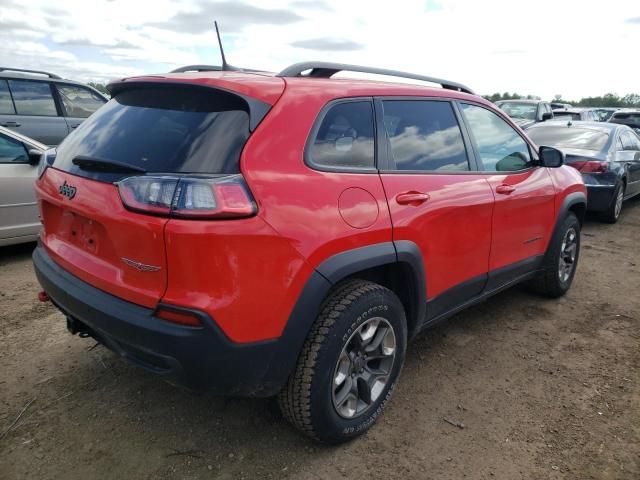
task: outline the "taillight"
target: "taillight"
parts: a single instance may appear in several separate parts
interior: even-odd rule
[[[200,316],[196,313],[191,311],[169,306],[159,305],[154,314],[156,317],[169,322],[187,326],[200,327],[203,325]]]
[[[598,161],[577,161],[569,164],[578,170],[582,173],[604,173],[608,171],[608,162]]]
[[[256,213],[257,207],[241,174],[221,177],[173,176],[141,176],[129,177],[117,183],[122,201],[127,208],[139,212],[173,217],[199,219],[238,218],[251,216]]]

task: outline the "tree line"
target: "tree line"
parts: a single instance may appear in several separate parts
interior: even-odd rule
[[[556,95],[552,101],[560,103],[565,103],[580,107],[605,107],[628,108],[636,108],[640,107],[640,94],[631,93],[624,96],[619,96],[613,93],[608,93],[602,96],[584,97],[577,101],[563,99],[561,95]],[[528,99],[529,100],[540,100],[540,97],[531,95],[522,95],[515,93],[503,92],[505,93],[496,93],[482,96],[492,102],[503,100]]]

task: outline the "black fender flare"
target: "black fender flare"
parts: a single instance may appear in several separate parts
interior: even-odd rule
[[[423,260],[419,247],[412,241],[386,242],[360,247],[331,256],[322,262],[312,273],[302,290],[294,306],[281,336],[277,341],[279,345],[271,359],[269,371],[265,379],[265,390],[275,393],[283,386],[294,367],[308,334],[322,307],[323,302],[333,287],[342,280],[361,271],[380,266],[399,263],[406,267],[411,276],[411,300],[411,311],[413,328],[409,336],[418,331],[424,321],[426,309],[426,280]]]
[[[565,218],[567,214],[573,206],[581,204],[584,206],[584,210],[586,215],[587,203],[587,197],[585,193],[581,192],[572,192],[566,196],[557,212],[555,225],[552,234],[549,239],[545,252],[545,257],[552,243],[551,242],[556,235],[556,233],[561,223]],[[583,223],[584,218],[579,218],[580,223]]]

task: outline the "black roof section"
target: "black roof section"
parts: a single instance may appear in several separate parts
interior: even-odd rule
[[[199,72],[214,71],[221,71],[224,69],[220,66],[210,65],[189,65],[184,67],[176,68],[169,73]]]
[[[401,78],[411,79],[439,84],[446,89],[458,91],[471,94],[475,94],[471,89],[459,83],[443,79],[394,70],[354,65],[334,63],[330,62],[300,62],[292,65],[286,68],[276,75],[280,77],[301,77],[329,78],[338,72],[345,71],[383,75]],[[305,75],[301,74],[306,71],[310,72]]]
[[[54,79],[63,79],[60,76],[44,71],[25,69],[14,68],[8,67],[0,67],[0,72],[5,71],[22,73],[26,73],[39,74],[45,75],[49,78]]]

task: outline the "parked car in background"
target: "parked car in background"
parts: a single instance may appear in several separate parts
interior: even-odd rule
[[[640,194],[640,138],[629,126],[612,123],[594,122],[558,122],[554,121],[532,127],[526,132],[536,144],[553,146],[565,152],[567,163],[581,172],[588,190],[588,210],[599,213],[604,221],[614,224],[619,218],[624,200]]]
[[[633,129],[638,133],[640,133],[640,110],[620,110],[614,113],[607,122],[618,124],[626,125]]]
[[[550,107],[551,105],[552,110],[572,108],[572,104],[554,102],[550,102]]]
[[[47,297],[66,315],[69,332],[93,337],[129,361],[176,382],[229,395],[278,396],[283,415],[306,435],[331,443],[343,442],[364,433],[379,417],[398,380],[409,340],[426,328],[517,283],[530,280],[540,293],[554,298],[569,290],[579,257],[581,224],[586,208],[586,189],[578,172],[563,165],[563,152],[551,147],[536,147],[501,110],[456,82],[379,69],[329,63],[303,63],[290,66],[277,75],[207,70],[197,75],[179,73],[124,79],[109,85],[113,98],[58,147],[54,163],[35,182],[45,228],[33,256],[36,274]],[[440,83],[443,88],[330,77],[344,70]]]
[[[14,68],[0,67],[0,126],[8,128],[48,146],[56,146],[86,118],[107,102],[107,98],[95,89],[81,83],[64,79],[52,73]]]
[[[594,111],[598,117],[600,122],[607,122],[612,115],[615,112],[621,109],[618,108],[610,107],[606,107],[602,108],[598,108],[594,109]]]
[[[555,120],[574,121],[574,120],[581,121],[587,121],[596,122],[600,121],[599,119],[599,115],[596,114],[595,109],[583,108],[572,107],[569,108],[553,110],[554,118]]]
[[[515,121],[514,122],[524,130],[537,123],[552,119],[553,115],[551,107],[548,102],[535,100],[503,100],[494,103]]]
[[[34,189],[34,183],[37,176],[38,165],[41,155],[48,148],[41,143],[0,126],[0,246],[27,242],[36,240],[41,224],[39,218]]]

